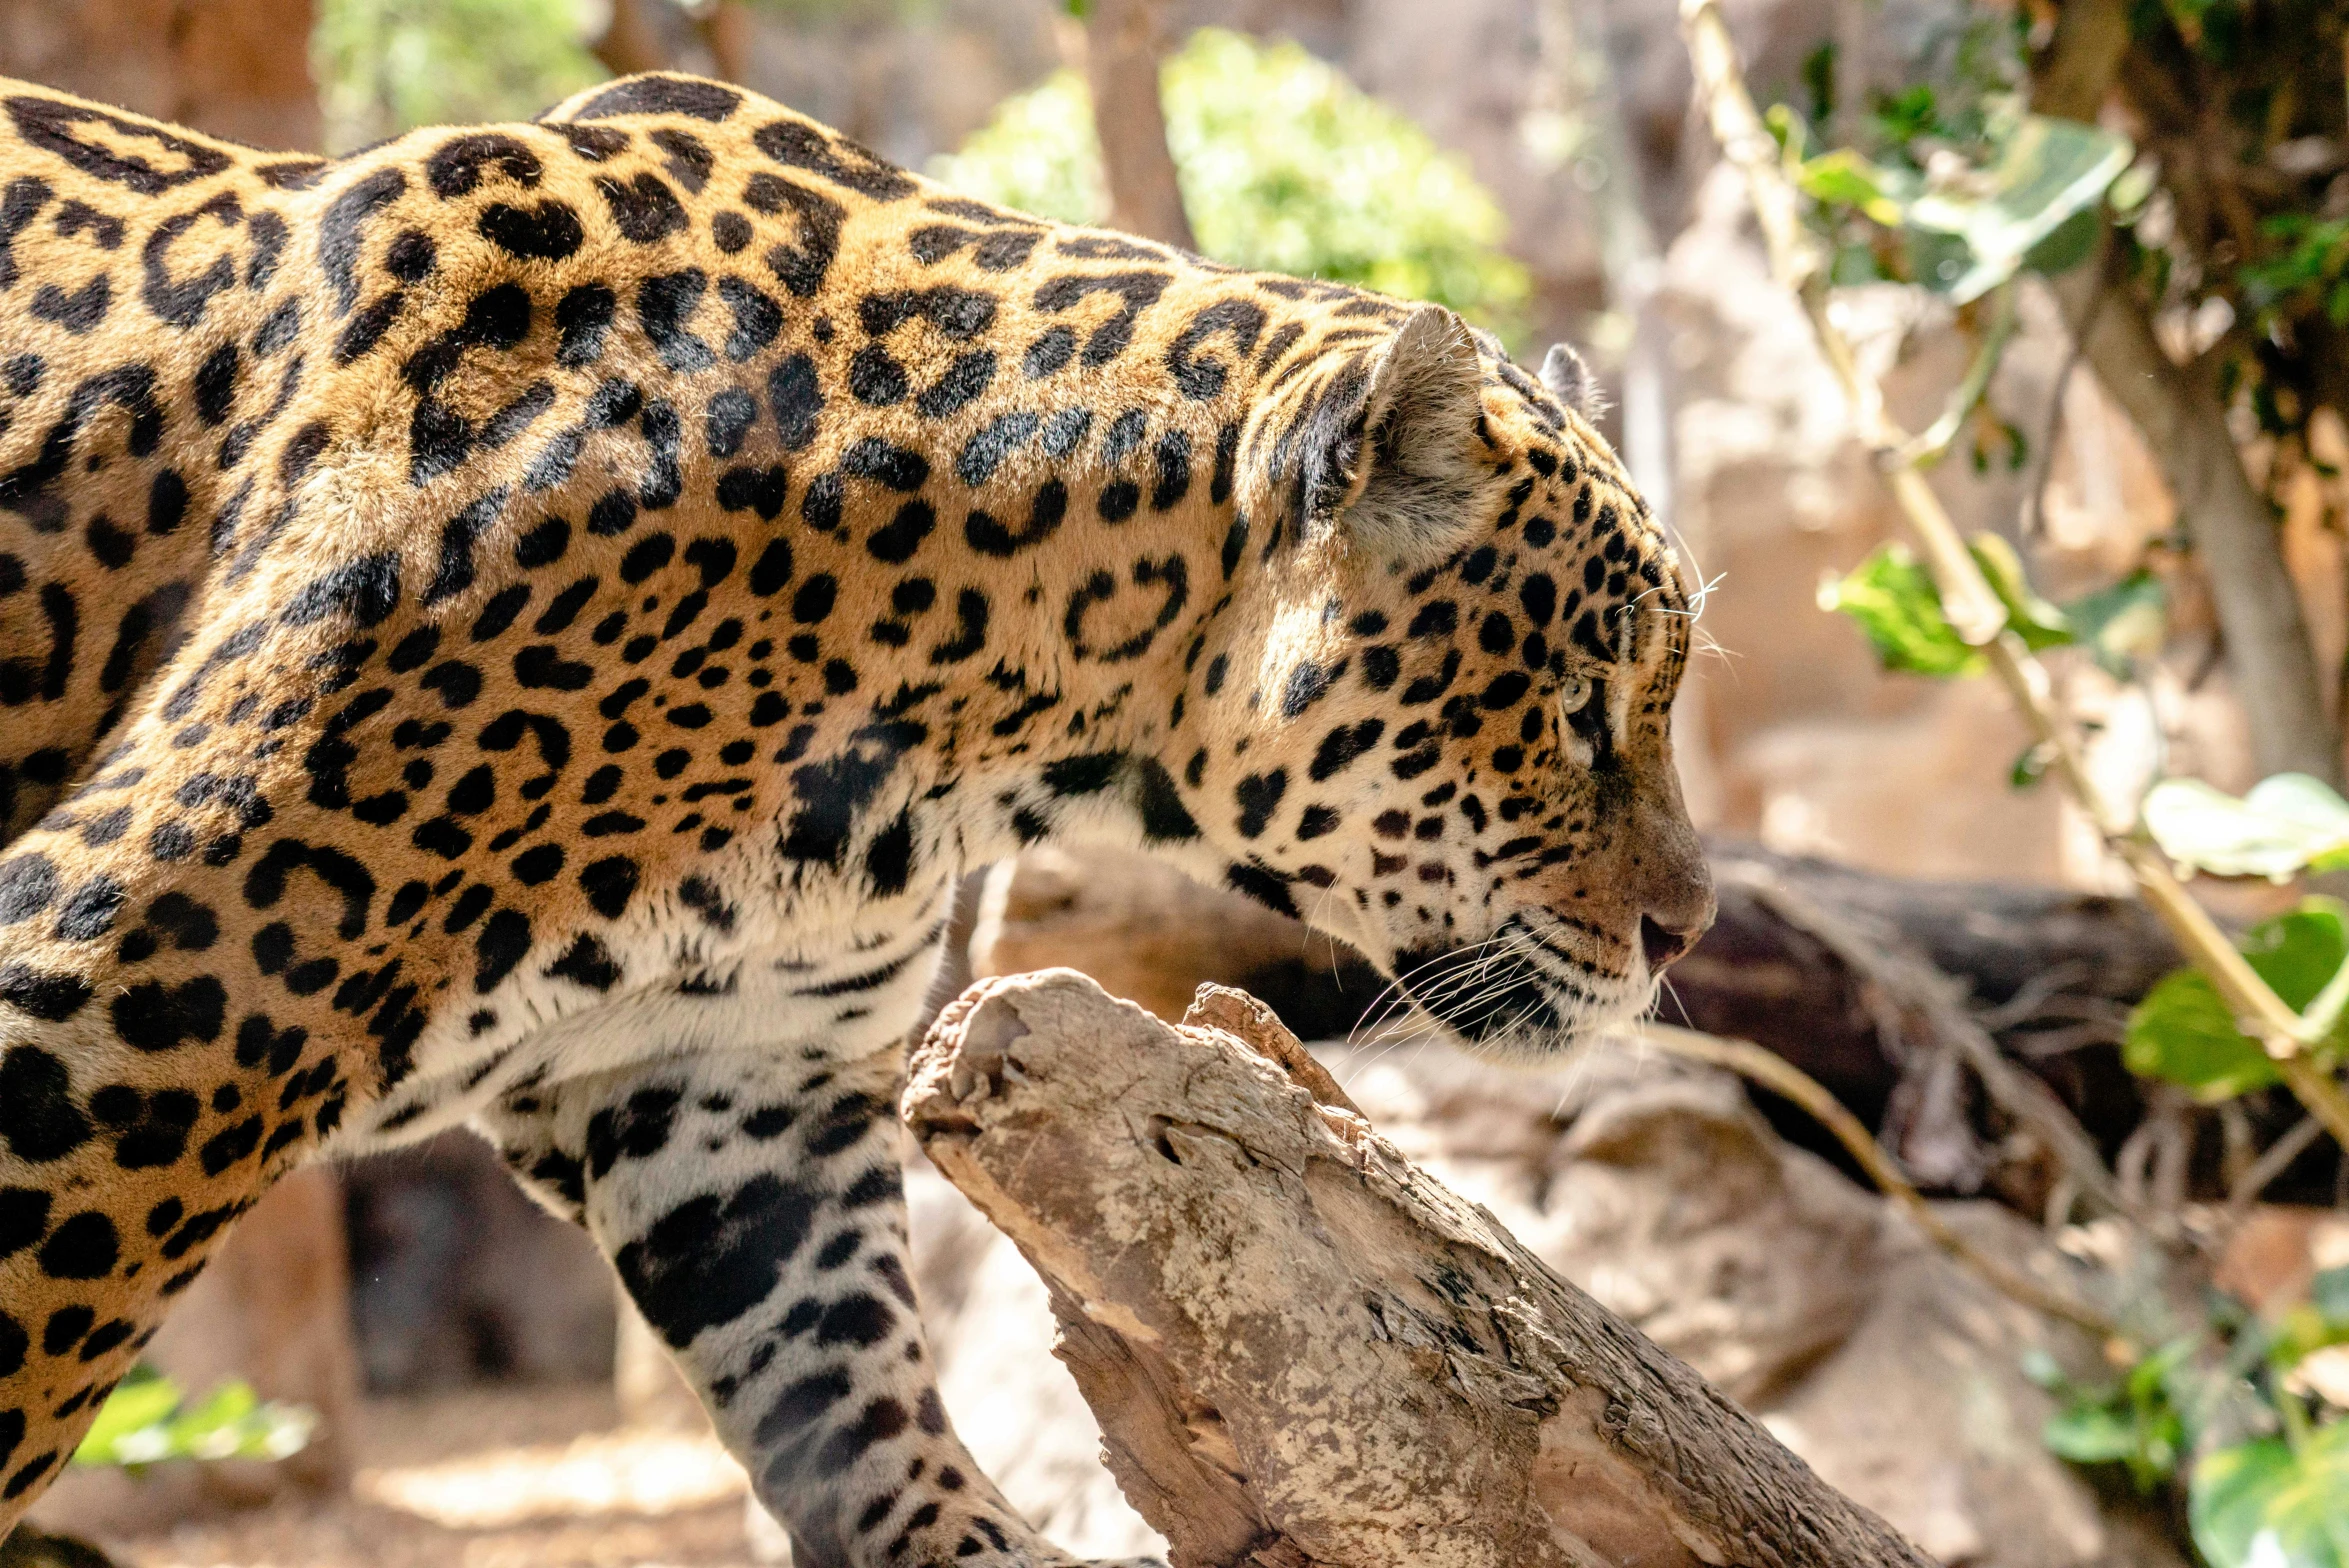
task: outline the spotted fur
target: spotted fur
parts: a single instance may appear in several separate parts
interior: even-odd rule
[[[593,89],[529,125],[422,131],[337,162],[261,154],[21,84],[0,83],[0,1349],[0,1531],[28,1505],[231,1223],[298,1161],[473,1122],[543,1199],[593,1232],[799,1544],[802,1565],[1059,1562],[973,1468],[939,1408],[909,1286],[888,1111],[958,874],[1031,842],[1085,836],[1139,845],[1352,941],[1457,1032],[1493,1051],[1541,1054],[1647,1003],[1656,973],[1709,917],[1710,895],[1672,780],[1665,721],[1689,639],[1671,559],[1556,360],[1546,387],[1446,313],[1327,285],[1229,270],[1116,234],[1060,227],[950,195],[779,106],[712,82],[653,75]]]

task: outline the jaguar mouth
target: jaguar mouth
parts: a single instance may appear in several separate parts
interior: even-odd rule
[[[1599,1030],[1640,1012],[1643,998],[1623,998],[1608,994],[1623,988],[1604,981],[1521,919],[1512,918],[1486,941],[1447,948],[1422,947],[1395,955],[1395,984],[1404,995],[1478,1051],[1499,1055],[1555,1056]]]

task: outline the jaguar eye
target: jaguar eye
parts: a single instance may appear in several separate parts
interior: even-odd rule
[[[1593,684],[1588,678],[1578,675],[1567,675],[1561,683],[1559,697],[1561,709],[1564,714],[1571,715],[1579,712],[1589,703],[1593,690]]]

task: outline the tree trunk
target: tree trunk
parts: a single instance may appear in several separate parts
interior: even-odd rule
[[[590,47],[598,61],[617,76],[664,69],[669,65],[669,55],[658,30],[644,10],[645,0],[611,0],[610,19],[602,35]]]
[[[2340,728],[2326,702],[2301,603],[2284,562],[2275,514],[2243,469],[2217,389],[2208,378],[2173,362],[2161,347],[2143,308],[2127,284],[2093,264],[2054,279],[2054,286],[2088,364],[2138,427],[2163,474],[2206,570],[2259,774],[2301,771],[2338,786],[2343,782]],[[2126,0],[2067,0],[2049,49],[2033,64],[2033,108],[2042,114],[2093,122],[2105,105],[2130,42]]]
[[[949,1008],[915,1057],[902,1109],[932,1162],[1016,1242],[1047,1283],[1064,1336],[1059,1350],[1104,1429],[1108,1463],[1131,1501],[1169,1541],[1174,1568],[1421,1568],[1591,1568],[1735,1563],[1753,1568],[1925,1567],[1925,1560],[1874,1516],[1838,1494],[1698,1376],[1554,1274],[1491,1219],[1403,1161],[1268,1011],[1240,992],[1207,990],[1178,1030],[1067,970],[984,982]]]
[[[1168,48],[1157,0],[1094,0],[1086,33],[1087,73],[1111,209],[1109,226],[1188,250],[1197,249],[1166,140],[1160,92],[1160,68]]]
[[[711,55],[715,75],[737,83],[746,83],[749,73],[754,24],[744,0],[718,0],[695,17],[695,25]]]
[[[273,149],[313,149],[321,145],[321,118],[307,58],[314,12],[311,0],[0,0],[0,74],[20,77],[255,146]]]

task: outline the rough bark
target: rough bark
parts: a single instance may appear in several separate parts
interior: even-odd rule
[[[2134,291],[2095,264],[2055,278],[2055,289],[2089,366],[2134,422],[2159,465],[2205,568],[2260,775],[2299,770],[2339,786],[2343,781],[2340,726],[2326,704],[2301,602],[2285,565],[2274,513],[2242,466],[2212,377],[2169,359]],[[2130,41],[2126,0],[2067,0],[2049,47],[2033,64],[2033,108],[2049,115],[2093,122],[2103,108],[2121,69]]]
[[[1109,1465],[1137,1509],[1168,1538],[1176,1568],[1248,1563],[1259,1568],[1532,1568],[1925,1565],[1882,1521],[1843,1498],[1693,1372],[1549,1271],[1491,1218],[1408,1165],[1266,1010],[1241,993],[1209,990],[1178,1029],[1065,970],[981,982],[945,1012],[914,1060],[903,1111],[932,1162],[1017,1243],[1051,1288],[1067,1361],[1104,1429]]]
[[[1167,142],[1158,82],[1167,44],[1157,0],[1093,0],[1086,35],[1087,74],[1111,207],[1109,226],[1189,250],[1196,248]]]

